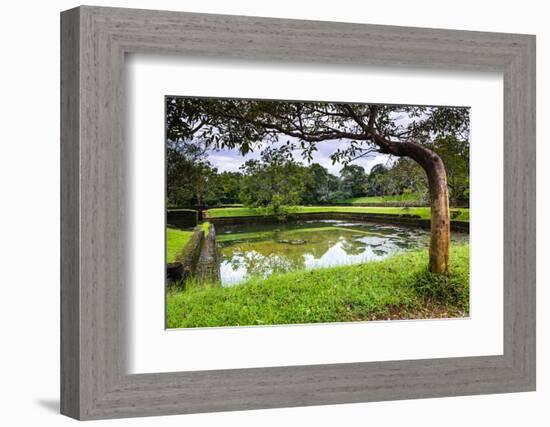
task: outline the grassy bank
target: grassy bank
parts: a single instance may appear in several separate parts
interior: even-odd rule
[[[351,198],[343,201],[343,203],[353,204],[372,203],[416,203],[421,204],[420,202],[421,198],[420,195],[412,193],[406,193],[401,195],[381,196],[375,196],[361,197]]]
[[[177,254],[181,252],[190,239],[193,231],[186,231],[177,229],[169,228],[169,226],[166,230],[166,257],[168,263],[174,262]]]
[[[409,252],[381,261],[362,264],[270,275],[267,279],[254,278],[241,285],[225,288],[214,286],[199,287],[190,282],[186,291],[170,291],[167,296],[167,326],[171,328],[312,323],[359,321],[383,319],[400,319],[446,317],[457,317],[467,315],[469,308],[469,245],[454,245],[451,254],[451,275],[443,281],[427,272],[427,250]]]
[[[430,207],[413,207],[409,208],[395,207],[374,207],[352,206],[295,206],[289,209],[292,214],[334,212],[338,213],[342,212],[357,213],[369,213],[393,215],[417,215],[421,218],[430,219]],[[205,211],[206,217],[211,218],[239,217],[268,215],[267,208],[233,207],[228,208],[215,208]],[[451,208],[452,220],[469,221],[469,208]]]
[[[166,255],[168,263],[174,262],[177,256],[183,249],[189,241],[193,233],[193,231],[182,230],[169,227],[167,227],[166,232]],[[205,222],[200,225],[203,232],[207,236],[210,224],[209,222]]]

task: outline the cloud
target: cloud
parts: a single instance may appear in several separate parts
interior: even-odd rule
[[[252,152],[244,156],[236,149],[227,149],[213,150],[208,153],[208,159],[219,172],[236,172],[245,161],[252,159],[258,159],[262,150],[271,143],[262,143]],[[342,148],[350,144],[350,140],[343,139],[341,140],[328,140],[317,143],[317,151],[313,153],[313,159],[310,163],[318,163],[327,168],[329,172],[337,176],[342,167],[340,163],[333,164],[330,155],[335,152],[338,148]],[[389,157],[386,155],[373,153],[371,157],[358,159],[352,163],[364,167],[368,173],[374,165],[387,162]],[[302,158],[300,149],[296,149],[292,153],[294,160],[305,165],[310,164]],[[288,141],[297,142],[297,139],[284,136],[276,143],[270,144],[275,147],[279,147]]]

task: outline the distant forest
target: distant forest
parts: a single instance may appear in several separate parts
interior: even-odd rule
[[[290,152],[268,147],[262,151],[259,159],[245,161],[237,172],[220,172],[208,161],[208,149],[196,141],[167,141],[167,207],[190,206],[214,206],[234,204],[256,207],[302,205],[326,205],[344,203],[348,200],[361,197],[411,195],[411,199],[424,203],[429,201],[426,174],[417,163],[406,157],[392,158],[384,164],[377,164],[368,172],[361,166],[350,164],[343,166],[339,176],[329,173],[327,169],[318,163],[304,164],[295,160]],[[469,144],[449,136],[435,141],[429,147],[443,159],[447,171],[450,205],[467,205],[469,201]]]

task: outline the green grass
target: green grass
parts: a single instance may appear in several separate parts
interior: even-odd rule
[[[359,204],[366,203],[376,203],[399,202],[416,202],[420,203],[420,195],[412,193],[405,193],[400,195],[382,196],[375,196],[363,197],[351,198],[343,201],[343,203]]]
[[[185,231],[168,227],[166,230],[166,255],[168,263],[174,262],[176,257],[183,249],[190,239],[193,232],[191,231]]]
[[[201,228],[205,236],[207,235],[209,230],[210,224],[209,222],[205,222],[201,224]]]
[[[446,317],[458,317],[467,315],[469,311],[469,245],[453,245],[451,255],[451,274],[443,278],[430,274],[427,270],[428,257],[427,250],[413,251],[376,262],[271,275],[265,279],[253,278],[241,285],[224,288],[214,285],[199,285],[189,281],[185,291],[170,291],[167,295],[167,326],[171,328],[318,323],[374,320]]]
[[[430,207],[412,207],[408,208],[396,207],[374,207],[352,206],[295,206],[290,209],[292,214],[329,212],[372,213],[395,215],[417,215],[421,218],[430,219]],[[231,207],[232,208],[215,208],[205,211],[208,218],[240,217],[268,215],[267,208]],[[469,221],[469,208],[453,208],[451,211],[452,220]]]
[[[260,208],[238,207],[227,207],[223,208],[213,208],[203,212],[203,215],[205,215],[209,218],[233,217],[250,216],[258,216],[267,215],[268,213],[267,208]]]

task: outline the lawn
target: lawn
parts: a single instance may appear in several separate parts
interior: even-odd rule
[[[427,271],[428,255],[427,250],[412,251],[380,261],[363,264],[301,271],[281,274],[273,274],[266,278],[253,278],[238,286],[224,288],[214,285],[199,285],[188,281],[186,291],[169,291],[167,295],[167,328],[318,323],[359,321],[389,319],[437,318],[467,316],[469,311],[469,245],[453,245],[451,253],[451,274],[443,278],[431,274]]]
[[[420,195],[412,193],[405,193],[400,195],[382,196],[378,196],[360,197],[347,199],[342,201],[342,203],[356,204],[369,203],[392,203],[399,202],[416,203],[420,203],[421,197]]]
[[[168,263],[174,262],[177,254],[181,252],[190,239],[193,232],[191,231],[185,231],[168,227],[166,230],[166,257]]]
[[[331,213],[338,212],[387,214],[390,215],[417,215],[421,218],[430,219],[430,207],[412,207],[408,208],[396,207],[374,207],[352,206],[296,206],[289,209],[291,213],[295,214],[308,213],[319,213],[324,212]],[[206,217],[211,218],[239,217],[268,215],[267,208],[233,207],[227,208],[215,208],[205,211]],[[453,208],[451,210],[452,220],[469,221],[469,208]]]

